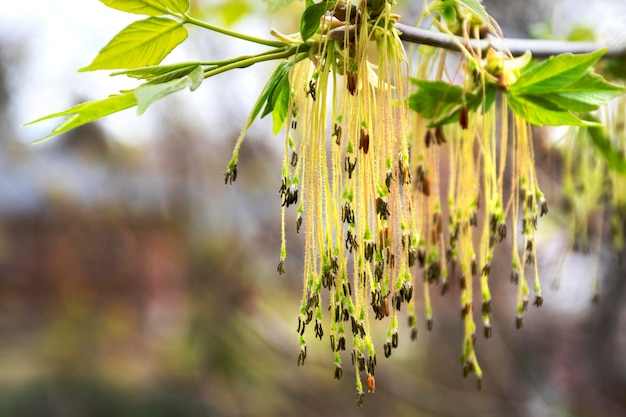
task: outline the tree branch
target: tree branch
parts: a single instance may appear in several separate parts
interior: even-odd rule
[[[563,41],[509,38],[502,40],[492,36],[482,40],[472,39],[468,41],[473,50],[481,50],[486,51],[490,46],[499,51],[506,47],[513,56],[521,56],[527,51],[531,52],[533,57],[540,58],[546,58],[568,52],[577,54],[588,53],[607,48],[604,58],[613,58],[626,57],[626,44],[607,45],[593,42],[573,42]],[[459,51],[459,44],[467,44],[467,40],[461,37],[454,40],[449,35],[439,32],[414,27],[397,22],[394,27],[401,32],[400,38],[407,42],[432,46],[454,51]],[[346,29],[342,26],[332,30],[330,36],[342,40]],[[355,28],[352,24],[349,31],[354,32]]]
[[[503,45],[510,51],[513,56],[519,56],[530,50],[533,56],[539,58],[546,58],[551,56],[569,52],[574,53],[587,53],[599,50],[604,48],[608,48],[605,58],[626,57],[626,45],[610,46],[599,43],[589,42],[575,42],[544,40],[507,38],[503,41],[494,37],[482,40],[475,39],[468,41],[473,49],[486,50],[490,45],[497,50],[502,50]],[[455,51],[459,51],[459,45],[450,36],[443,33],[413,27],[397,22],[395,26],[401,33],[400,38],[407,42],[433,46]],[[462,45],[468,42],[461,37],[456,38]]]

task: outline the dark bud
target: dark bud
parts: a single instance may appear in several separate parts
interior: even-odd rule
[[[297,214],[296,223],[296,231],[299,235],[300,231],[300,227],[301,229],[303,219],[301,214],[299,213]]]
[[[300,347],[300,351],[298,357],[298,366],[303,366],[306,358],[307,348],[306,350],[306,345]]]
[[[517,329],[521,329],[523,326],[523,317],[520,315],[519,314],[516,318],[516,327]]]
[[[467,129],[468,127],[468,111],[466,106],[462,106],[460,110],[459,123],[462,129]]]
[[[477,380],[477,389],[478,391],[482,391],[482,379],[480,376]]]
[[[362,390],[358,390],[356,394],[356,405],[357,407],[361,407],[364,401],[365,396],[363,391]]]
[[[461,318],[464,318],[468,315],[470,311],[470,305],[468,304],[464,304],[462,308],[461,314]]]
[[[467,285],[465,276],[461,276],[459,282],[460,288],[461,290],[465,290]]]
[[[334,378],[338,380],[341,380],[342,376],[343,373],[342,368],[340,365],[336,365],[336,367],[334,373]]]
[[[487,300],[483,302],[482,307],[482,311],[483,315],[487,315],[491,313],[492,309],[492,307],[491,300]]]
[[[361,128],[360,135],[359,145],[359,149],[363,150],[364,154],[368,153],[370,141],[370,137],[367,129],[365,128]]]
[[[435,129],[435,139],[437,144],[440,145],[447,142],[447,141],[443,132],[443,127],[441,126],[437,126]]]
[[[546,198],[541,198],[539,202],[540,204],[540,216],[543,216],[548,213],[548,205],[546,200],[544,199]]]
[[[342,134],[342,130],[341,126],[335,123],[334,125],[332,137],[333,135],[335,138],[335,143],[338,145],[342,144],[341,143]]]
[[[391,356],[392,348],[391,344],[390,342],[386,342],[383,348],[385,357],[388,358]]]
[[[486,339],[490,339],[492,336],[492,328],[490,324],[485,324],[484,327],[484,338]]]
[[[429,332],[432,331],[434,324],[433,319],[432,317],[427,319],[427,329]]]
[[[392,334],[392,347],[397,349],[399,341],[398,338],[398,332],[396,331],[395,330]]]
[[[543,305],[543,297],[540,295],[536,295],[536,297],[533,303],[533,305],[539,308],[540,307]]]
[[[430,145],[436,142],[435,136],[432,130],[430,128],[426,133],[424,139],[426,148],[430,147]]]
[[[335,340],[335,336],[331,334],[329,338],[330,339],[330,343],[331,351],[333,351],[333,353],[336,349]]]
[[[519,282],[519,275],[520,275],[518,270],[515,269],[511,271],[511,273],[510,278],[511,282],[517,285]]]
[[[360,372],[362,372],[366,370],[365,356],[359,354],[358,359],[358,368]]]
[[[345,338],[344,336],[340,336],[338,340],[337,347],[337,351],[345,351]]]
[[[314,102],[316,99],[316,83],[312,80],[310,80],[309,83],[309,94],[313,100]]]
[[[449,290],[449,284],[447,281],[443,283],[441,290],[441,295],[443,296],[447,294]]]
[[[277,272],[282,275],[283,274],[285,274],[284,265],[284,259],[280,259],[280,260],[277,267]]]
[[[410,337],[412,341],[415,341],[417,339],[418,335],[418,329],[414,327],[411,329],[411,333]]]
[[[478,267],[477,263],[475,259],[472,259],[471,262],[471,272],[472,276],[476,277],[478,272]]]
[[[290,163],[292,167],[295,167],[297,165],[298,159],[298,154],[294,151],[292,151]]]
[[[227,169],[224,173],[225,177],[225,184],[231,184],[236,180],[237,176],[237,167],[235,163],[232,168]]]
[[[347,84],[347,88],[351,95],[355,95],[357,90],[357,85],[358,77],[357,73],[349,70],[346,72]]]

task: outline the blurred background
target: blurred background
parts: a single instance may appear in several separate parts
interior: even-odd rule
[[[537,161],[552,212],[540,222],[539,256],[545,305],[526,314],[523,329],[515,330],[515,287],[509,283],[507,264],[492,267],[494,339],[478,342],[478,356],[486,376],[480,393],[472,379],[463,380],[460,362],[462,331],[455,292],[435,299],[434,331],[428,333],[422,321],[417,342],[403,337],[392,358],[379,360],[376,394],[367,396],[363,408],[355,409],[354,372],[345,365],[343,381],[336,381],[327,341],[310,341],[306,366],[297,368],[298,343],[296,330],[301,284],[303,239],[293,231],[293,213],[289,213],[287,275],[276,274],[280,242],[280,169],[282,138],[272,137],[269,120],[256,121],[241,151],[238,181],[225,187],[223,174],[236,138],[274,64],[250,68],[209,79],[196,93],[181,92],[156,104],[140,118],[131,110],[34,146],[31,142],[51,131],[55,121],[22,128],[21,124],[83,101],[100,98],[134,84],[129,80],[102,73],[76,73],[122,28],[139,17],[109,9],[96,0],[6,2],[0,9],[0,416],[38,417],[111,416],[121,417],[252,416],[514,416],[626,416],[626,267],[606,236],[596,232],[588,249],[580,251],[568,234],[560,204],[559,158],[544,144],[547,131],[537,132]],[[601,41],[614,41],[622,36],[626,5],[621,0],[589,2],[568,0],[515,2],[491,0],[484,3],[509,36],[527,37],[538,28],[563,37],[576,25],[591,27]],[[214,23],[264,37],[272,26],[284,33],[295,32],[302,1],[269,16],[261,0],[196,0],[194,14]],[[259,51],[253,45],[192,29],[190,39],[165,61],[212,60]],[[404,2],[400,7],[404,22],[412,22],[422,2]],[[600,277],[600,304],[592,304],[594,276]]]

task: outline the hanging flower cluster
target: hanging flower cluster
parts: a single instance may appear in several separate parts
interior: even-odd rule
[[[530,52],[520,57],[488,47],[473,47],[487,32],[497,37],[499,32],[478,1],[436,0],[426,5],[423,17],[433,28],[450,36],[460,54],[421,45],[416,69],[411,73],[392,10],[393,0],[363,0],[356,4],[330,1],[311,3],[303,14],[299,35],[274,35],[297,46],[299,52],[279,65],[262,95],[253,116],[265,105],[263,115],[272,113],[275,133],[285,126],[285,150],[280,193],[283,209],[283,238],[278,271],[283,274],[286,255],[284,218],[287,207],[297,207],[296,231],[304,233],[305,247],[303,292],[297,328],[300,338],[299,366],[306,363],[308,329],[313,328],[315,338],[328,335],[334,356],[336,379],[342,378],[342,351],[348,351],[356,371],[357,405],[364,401],[363,376],[368,392],[374,392],[377,354],[370,331],[373,319],[388,322],[383,352],[388,358],[399,343],[399,314],[404,308],[412,340],[417,337],[418,316],[425,316],[428,330],[433,328],[432,290],[445,294],[453,281],[460,286],[460,315],[465,325],[462,356],[463,374],[475,373],[480,388],[482,376],[475,349],[477,326],[475,316],[481,317],[484,338],[491,338],[492,297],[489,283],[495,245],[508,238],[512,244],[510,280],[518,286],[516,327],[521,329],[533,288],[535,307],[543,304],[537,268],[535,233],[539,217],[548,212],[547,202],[538,185],[535,170],[531,124],[595,125],[593,121],[578,118],[569,108],[593,110],[624,91],[588,70],[604,52],[581,55],[566,54],[532,65]],[[236,150],[226,175],[227,182],[236,176]],[[415,312],[415,298],[423,297],[424,313]],[[585,94],[602,89],[602,95]]]
[[[521,63],[504,56],[463,49],[467,57],[451,75],[446,69],[446,53],[432,48],[423,51],[412,93],[407,103],[409,66],[395,24],[397,17],[391,13],[391,3],[384,1],[376,5],[363,2],[358,6],[342,3],[325,3],[329,13],[321,16],[320,27],[311,38],[307,59],[284,62],[284,73],[274,85],[285,84],[279,93],[275,87],[269,94],[284,98],[285,151],[280,193],[284,210],[293,204],[297,212],[296,230],[305,235],[304,287],[297,328],[300,338],[299,366],[304,364],[307,354],[307,329],[312,326],[316,338],[327,334],[335,357],[335,378],[342,378],[342,352],[348,350],[357,372],[357,403],[362,403],[364,392],[361,375],[365,377],[368,392],[374,392],[377,355],[370,329],[371,320],[387,320],[388,326],[383,352],[387,358],[399,344],[399,312],[405,308],[412,340],[417,337],[417,316],[414,299],[423,296],[428,330],[433,328],[433,314],[429,295],[435,285],[445,294],[455,273],[462,289],[460,313],[466,327],[462,355],[464,374],[475,372],[480,381],[482,375],[474,349],[476,326],[474,319],[475,305],[481,313],[485,337],[491,337],[489,276],[494,247],[507,236],[507,217],[512,218],[513,262],[511,277],[519,285],[518,328],[528,303],[529,292],[524,266],[534,264],[536,305],[541,305],[541,293],[536,273],[534,234],[538,215],[548,211],[534,174],[532,142],[528,123],[516,116],[499,120],[495,113],[507,114],[507,101],[503,98],[500,109],[494,104],[496,92],[515,80],[517,67],[528,62],[527,56]],[[283,243],[278,270],[282,273],[286,254],[283,225]],[[505,165],[510,164],[510,184],[505,184]],[[330,322],[324,320],[324,311],[330,311]],[[508,187],[510,196],[505,200],[503,193]],[[518,238],[519,218],[523,224]],[[449,81],[461,78],[459,85]]]

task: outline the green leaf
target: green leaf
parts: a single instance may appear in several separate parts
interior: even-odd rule
[[[270,97],[274,95],[277,87],[286,77],[288,81],[288,77],[289,71],[294,61],[284,61],[279,64],[270,77],[262,92],[258,98],[245,126],[244,129],[247,129],[257,117],[263,108],[262,117],[272,112],[274,107],[275,101],[272,104]]]
[[[588,127],[587,130],[592,143],[598,152],[605,160],[610,169],[623,175],[626,175],[626,160],[622,152],[615,147],[608,137],[604,128],[601,124],[597,126]],[[593,118],[594,121],[599,122],[593,116],[587,115],[588,117]]]
[[[316,33],[320,26],[320,19],[326,12],[328,10],[334,6],[334,1],[326,2],[328,1],[322,1],[322,2],[308,6],[303,13],[300,22],[300,33],[303,41],[307,40]]]
[[[181,23],[168,18],[151,17],[132,23],[121,31],[103,48],[90,65],[78,71],[87,71],[105,69],[130,69],[159,64],[174,48],[187,38],[188,33]]]
[[[188,74],[176,79],[157,84],[145,84],[136,89],[134,93],[137,100],[137,112],[139,115],[143,114],[148,107],[153,103],[163,98],[168,95],[188,87],[192,91],[199,87],[203,79],[204,72],[202,66],[196,66],[195,69]]]
[[[165,14],[176,13],[183,14],[187,13],[190,7],[190,3],[189,0],[99,0],[109,7],[119,10],[131,13],[153,16],[160,16]]]
[[[552,57],[523,71],[520,77],[512,84],[508,87],[508,93],[514,95],[535,94],[539,95],[561,89],[573,83],[583,77],[592,65],[595,64],[606,51],[606,49],[586,54],[576,54],[567,53]]]
[[[535,96],[525,96],[521,97],[515,96],[509,96],[509,105],[514,112],[520,117],[530,123],[539,126],[548,125],[559,126],[563,125],[580,126],[596,126],[595,122],[582,120],[576,116],[570,111],[562,110],[555,106],[553,102],[547,101],[544,98]]]
[[[139,68],[111,73],[112,76],[123,75],[133,78],[146,80],[150,81],[154,80],[158,83],[168,81],[175,78],[179,78],[190,73],[192,71],[198,66],[203,64],[197,62],[186,62],[188,63],[183,63],[168,65],[148,66]]]
[[[459,4],[471,11],[475,15],[480,18],[480,19],[493,33],[497,33],[496,29],[493,25],[485,9],[479,0],[456,0],[458,4]]]
[[[409,96],[409,107],[413,110],[419,113],[424,117],[430,119],[438,119],[443,116],[447,115],[452,106],[458,106],[462,105],[463,89],[459,86],[442,81],[429,81],[412,78],[411,81],[418,86],[417,91]]]
[[[267,10],[270,14],[271,13],[292,3],[294,1],[292,0],[262,0],[267,3]]]
[[[591,106],[595,106],[595,109],[620,95],[624,94],[625,88],[608,82],[599,75],[594,73],[585,73],[582,77],[573,83],[555,91],[554,94],[561,99],[579,103]]]
[[[273,132],[275,136],[281,129],[288,114],[291,91],[289,80],[289,77],[285,77],[283,82],[281,84],[283,85],[278,86],[276,90],[280,89],[278,93],[271,113],[273,121]]]
[[[65,120],[55,128],[50,134],[43,138],[36,141],[35,143],[40,143],[52,137],[60,134],[98,119],[134,106],[138,103],[132,91],[110,96],[104,99],[82,103],[72,107],[64,111],[52,114],[27,123],[27,125],[62,116],[67,116]]]

